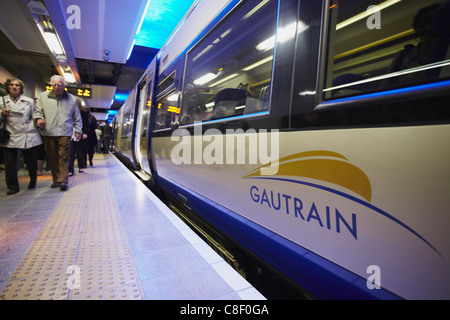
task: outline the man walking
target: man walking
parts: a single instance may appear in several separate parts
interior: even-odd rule
[[[74,131],[76,140],[81,139],[82,125],[81,117],[75,97],[69,93],[65,91],[66,85],[64,78],[58,75],[51,76],[52,91],[43,92],[39,97],[33,117],[36,122],[37,127],[41,129],[48,162],[51,170],[53,181],[52,188],[59,187],[62,192],[68,189],[68,168],[70,157],[70,143]]]

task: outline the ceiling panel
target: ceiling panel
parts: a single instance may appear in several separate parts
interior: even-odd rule
[[[31,17],[31,14],[27,13],[28,9],[24,1],[10,1],[2,0],[0,3],[0,29],[18,49],[34,52],[47,54],[47,51],[40,39]]]
[[[92,95],[90,99],[85,99],[85,103],[92,109],[109,109],[110,107],[116,91],[116,86],[96,85],[91,86],[92,91]]]
[[[67,54],[67,63],[73,69],[78,81],[78,86],[92,87],[94,95],[91,99],[86,99],[87,105],[98,112],[119,108],[124,101],[116,100],[111,108],[111,102],[114,97],[114,92],[127,95],[141,77],[150,62],[194,1],[195,0],[151,0],[147,16],[153,18],[153,24],[143,24],[140,36],[140,43],[136,43],[129,60],[126,59],[148,0],[0,0],[0,66],[8,73],[20,78],[31,72],[41,74],[43,78],[36,85],[36,92],[44,89],[52,74],[57,74],[57,61],[50,53],[34,21],[42,18],[41,14],[49,13]],[[75,13],[66,10],[71,4],[80,7],[80,29],[69,29],[66,22]],[[29,3],[45,10],[30,12]],[[159,38],[158,42],[142,42],[143,39],[153,40]],[[104,50],[110,50],[109,55],[106,60]]]

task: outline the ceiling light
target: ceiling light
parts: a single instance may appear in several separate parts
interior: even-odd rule
[[[277,35],[272,36],[259,44],[255,47],[259,51],[265,51],[271,49],[275,47],[275,42],[282,43],[286,42],[294,37],[297,29],[297,23],[295,22],[283,28],[279,28],[277,31]],[[303,22],[299,21],[298,28],[298,32],[302,32],[309,28]]]
[[[126,101],[126,98],[127,100],[128,94],[126,93],[115,93],[114,99],[118,101]]]
[[[275,36],[273,36],[269,38],[257,45],[256,48],[259,51],[265,51],[269,49],[274,47],[275,45]]]
[[[272,60],[273,60],[273,56],[270,56],[257,62],[241,70],[245,71],[248,71],[257,67],[263,64]]]
[[[198,85],[202,85],[216,78],[217,76],[218,75],[211,73],[209,73],[205,75],[195,80],[194,79],[194,84]]]
[[[72,73],[65,72],[64,74],[63,72],[64,79],[65,77],[66,82],[70,83],[74,83],[76,82],[74,77]]]
[[[44,32],[44,38],[48,46],[53,53],[57,55],[62,55],[65,53],[64,52],[55,33],[49,32]]]
[[[134,39],[128,53],[126,61],[127,60],[130,58],[130,57],[133,50],[135,44],[135,40]]]
[[[173,102],[177,102],[178,100],[178,94],[175,93],[170,95],[167,97],[167,100]]]
[[[269,1],[270,0],[265,0],[263,1],[259,4],[243,17],[243,19],[246,19],[253,15],[255,13]]]
[[[220,84],[237,76],[238,76],[238,73],[233,73],[235,74],[231,74],[231,75],[224,78],[216,82],[209,86],[210,87],[214,87]]]
[[[147,11],[150,3],[150,0],[148,0],[143,13],[141,17],[140,22],[137,29],[136,34],[136,35],[139,34],[141,28],[144,20],[146,16]]]

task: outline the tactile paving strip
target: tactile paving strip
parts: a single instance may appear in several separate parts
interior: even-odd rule
[[[102,159],[98,159],[96,167],[70,178],[70,188],[61,199],[58,205],[16,269],[0,293],[0,299],[27,299],[31,300],[40,299],[77,300],[86,299],[115,300],[119,299],[132,300],[144,298],[133,259],[129,252],[128,244],[111,188],[107,170]]]
[[[0,299],[13,300],[67,300],[69,292],[67,288],[67,276],[65,272],[57,272],[54,273],[31,277],[22,278],[12,281],[8,281],[0,295]]]

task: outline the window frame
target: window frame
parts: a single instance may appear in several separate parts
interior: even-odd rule
[[[176,67],[172,69],[174,70],[168,69],[172,71],[166,76],[160,77],[158,78],[162,80],[159,82],[157,77],[157,82],[155,86],[155,97],[157,101],[161,96],[165,95],[165,93],[175,86],[176,82],[177,69]],[[170,83],[166,86],[160,91],[158,91],[158,88],[167,81],[168,81],[171,76],[173,79],[171,83]]]
[[[276,66],[276,60],[277,44],[275,44],[274,48],[271,71],[269,104],[267,109],[259,112],[239,115],[234,115],[221,118],[205,120],[198,123],[180,124],[180,128],[191,129],[201,123],[202,126],[209,127],[213,127],[217,125],[221,125],[232,122],[240,121],[244,121],[261,118],[262,117],[270,117],[272,113],[272,102],[274,95],[273,90]],[[184,93],[187,83],[186,79],[187,75],[186,71],[188,64],[189,54],[196,48],[218,27],[232,14],[237,10],[238,10],[243,1],[236,1],[232,8],[224,14],[216,21],[210,24],[186,51],[183,55],[183,70],[182,85],[180,91],[182,92],[180,102],[182,116],[183,114],[183,99],[185,99]],[[276,0],[278,11],[276,14],[276,22],[275,33],[278,32],[279,25],[280,3],[284,0]]]
[[[371,106],[375,104],[390,103],[398,101],[406,101],[415,100],[421,98],[430,98],[443,96],[447,96],[450,89],[450,79],[438,79],[420,84],[416,84],[404,85],[397,88],[392,88],[380,89],[373,92],[364,93],[356,95],[326,99],[324,92],[327,73],[328,45],[330,33],[330,27],[332,23],[330,16],[329,8],[332,0],[324,1],[322,17],[322,30],[320,36],[320,46],[318,70],[316,90],[316,99],[313,110],[318,111],[358,107],[362,108]]]
[[[168,96],[173,93],[178,93],[179,79],[176,78],[181,75],[180,68],[180,60],[178,57],[169,67],[165,69],[162,73],[158,75],[158,70],[154,81],[154,97],[152,103],[154,102],[153,107],[151,107],[155,109],[150,112],[154,115],[150,118],[151,124],[151,131],[155,133],[155,134],[172,131],[177,125],[176,123],[172,126],[161,128],[156,128],[157,119],[158,115],[158,101]],[[168,80],[171,76],[174,80],[169,84],[162,89],[164,90],[158,91],[158,86]],[[179,107],[180,99],[179,95],[175,106]]]

